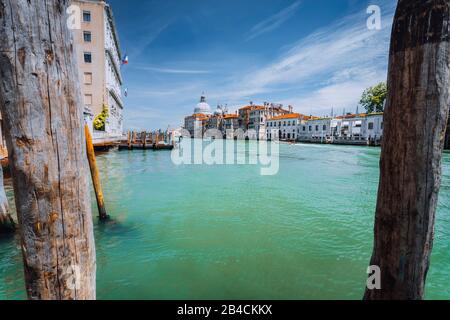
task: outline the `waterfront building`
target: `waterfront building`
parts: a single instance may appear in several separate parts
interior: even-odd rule
[[[337,125],[333,139],[333,143],[340,144],[366,144],[367,142],[363,135],[364,124],[366,120],[366,114],[345,114],[347,115],[337,117],[338,121],[337,120]]]
[[[333,131],[332,122],[333,118],[320,118],[311,116],[308,120],[301,123],[299,123],[297,133],[298,131],[298,141],[303,142],[307,142],[328,143],[332,142]],[[333,124],[338,124],[338,121],[334,121]]]
[[[254,105],[251,102],[250,105],[242,108],[238,110],[239,120],[239,127],[244,130],[248,132],[248,138],[254,140],[262,140],[266,139],[267,120],[274,117],[287,114],[292,113],[292,108],[293,107],[289,106],[289,110],[285,110],[281,104],[265,103],[261,106],[262,105]]]
[[[382,140],[383,134],[383,113],[373,113],[371,114],[367,114],[364,125],[363,138],[371,145],[380,145]]]
[[[120,69],[122,57],[118,36],[111,7],[106,1],[98,0],[72,0],[72,4],[77,5],[81,11],[81,30],[74,30],[74,42],[77,58],[82,92],[85,109],[85,122],[91,121],[103,111],[105,106],[109,109],[105,124],[104,131],[93,130],[93,139],[115,139],[121,137],[123,132],[123,115],[122,86],[123,82]]]
[[[316,118],[312,117],[303,123],[299,124],[298,133],[298,142],[325,143],[367,145],[380,145],[383,134],[383,113],[373,113],[371,114],[348,114],[344,116],[340,116],[333,118]]]
[[[208,123],[209,118],[207,115],[203,114],[194,114],[185,118],[185,124],[184,128],[190,133],[191,137],[198,137],[198,135],[202,136],[206,129],[207,121]]]
[[[221,131],[223,131],[223,125],[224,117],[227,113],[228,111],[226,107],[219,105],[218,105],[212,116],[209,118],[206,124],[206,129],[215,129]]]
[[[199,104],[195,107],[194,114],[185,118],[185,127],[193,137],[197,129],[197,137],[202,136],[207,129],[215,129],[220,131],[225,138],[226,131],[230,129],[234,131],[238,129],[246,133],[246,138],[253,140],[272,140],[276,137],[283,141],[293,141],[315,143],[326,143],[360,145],[380,145],[383,137],[383,113],[359,114],[350,114],[334,117],[323,117],[307,116],[297,113],[293,113],[293,109],[290,105],[286,111],[283,106],[270,103],[265,103],[261,105],[250,104],[241,108],[234,114],[228,114],[227,108],[219,105],[213,113],[206,101],[206,97],[202,96]],[[240,139],[245,138],[240,135]],[[450,145],[450,138],[448,144]]]
[[[225,133],[226,135],[227,130],[229,130],[233,131],[233,132],[239,128],[239,116],[236,114],[227,114],[223,116],[223,130]]]
[[[198,135],[203,136],[203,134],[207,128],[209,120],[212,116],[211,108],[206,101],[206,96],[202,95],[199,102],[194,109],[194,114],[189,116],[185,117],[185,123],[184,128],[190,133],[191,137],[198,136]]]
[[[267,120],[266,135],[266,139],[269,140],[275,139],[275,134],[280,140],[295,141],[298,139],[299,133],[299,125],[304,124],[307,118],[303,114],[295,113],[289,113],[286,114],[275,116]]]

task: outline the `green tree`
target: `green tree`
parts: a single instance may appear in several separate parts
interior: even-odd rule
[[[378,84],[365,90],[360,101],[360,105],[364,107],[368,113],[379,112],[383,112],[385,99],[387,94],[387,87],[386,83],[382,82]]]

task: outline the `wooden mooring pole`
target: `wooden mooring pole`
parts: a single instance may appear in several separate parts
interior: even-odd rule
[[[132,132],[128,131],[127,142],[128,148],[130,151],[132,147],[131,146],[131,133]]]
[[[93,145],[92,141],[92,137],[88,126],[86,124],[85,127],[86,145],[87,155],[88,159],[91,173],[92,180],[95,192],[96,197],[100,220],[105,220],[109,218],[106,212],[100,178],[99,172],[97,166],[95,154]]]
[[[142,141],[143,149],[146,149],[146,136],[147,134],[144,130],[143,135]]]
[[[96,298],[96,259],[89,186],[87,178],[87,163],[84,152],[83,123],[83,104],[71,31],[68,27],[66,10],[70,5],[70,0],[16,1],[0,0],[0,107],[5,135],[9,151],[9,162],[12,174],[17,215],[19,224],[17,243],[22,253],[25,287],[22,293],[32,300],[91,300]]]
[[[370,265],[376,272],[369,277],[365,295],[366,300],[416,300],[424,298],[426,277],[429,270],[434,236],[436,210],[441,182],[441,162],[450,101],[449,79],[450,75],[450,9],[448,0],[399,0],[393,24],[389,63],[387,100],[384,115],[384,128],[380,167],[381,171],[375,221],[374,249]]]

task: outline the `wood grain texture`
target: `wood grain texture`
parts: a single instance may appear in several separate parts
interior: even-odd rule
[[[95,299],[96,264],[84,134],[81,95],[71,34],[66,25],[66,9],[69,0],[0,0],[0,105],[5,125],[6,137],[13,180],[23,256],[27,292],[29,299]]]
[[[435,215],[441,180],[441,162],[449,105],[449,22],[450,0],[399,0],[393,26],[389,63],[387,104],[384,116],[384,134],[381,159],[381,173],[375,221],[375,242],[371,264],[381,267],[381,290],[366,290],[365,299],[423,299],[425,282],[430,262],[430,256],[433,244]]]

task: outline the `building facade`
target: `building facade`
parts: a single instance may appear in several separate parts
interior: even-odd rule
[[[94,139],[99,138],[113,138],[122,136],[123,130],[123,112],[124,106],[122,98],[122,78],[120,69],[122,56],[112,10],[109,4],[100,0],[72,0],[72,4],[80,7],[81,19],[81,29],[74,31],[74,42],[76,51],[85,110],[85,118],[86,122],[102,113],[104,106],[108,108],[108,116],[106,120],[104,131],[93,130]]]
[[[299,125],[298,136],[298,141],[302,142],[348,144],[375,145],[380,145],[383,137],[383,113],[374,113],[372,114],[348,114],[344,116],[340,116],[335,118],[313,118],[304,122]]]
[[[287,114],[275,116],[267,120],[266,137],[267,140],[272,140],[276,139],[290,141],[297,141],[299,137],[299,126],[305,122],[305,116],[298,113],[291,113]]]
[[[184,128],[190,133],[191,137],[202,137],[207,128],[209,121],[212,116],[212,112],[210,106],[206,101],[206,96],[202,95],[199,102],[194,109],[194,113],[192,115],[185,117],[184,122]]]
[[[292,107],[289,107],[289,110],[285,110],[281,104],[265,103],[262,105],[253,105],[251,102],[250,105],[242,108],[238,110],[239,122],[239,128],[247,132],[248,134],[248,138],[254,140],[265,140],[267,132],[267,120],[277,116],[285,115],[291,113],[292,113]]]
[[[334,117],[323,117],[307,116],[293,112],[292,106],[285,110],[282,105],[266,103],[262,105],[251,104],[241,108],[234,114],[229,114],[227,107],[219,106],[213,113],[203,94],[194,110],[194,114],[185,118],[184,128],[188,130],[191,136],[202,137],[208,128],[218,130],[224,138],[231,138],[257,140],[278,140],[295,142],[321,143],[381,146],[383,135],[383,113],[359,114],[350,114]],[[228,133],[233,130],[233,135]]]
[[[305,121],[299,125],[298,130],[298,141],[303,142],[310,142],[327,143],[331,142],[332,132],[332,128],[331,124],[332,120],[331,118],[317,118],[311,117],[306,121]]]
[[[367,140],[371,145],[380,145],[383,137],[383,113],[375,113],[371,114],[368,114],[365,119],[364,125],[363,138]]]

